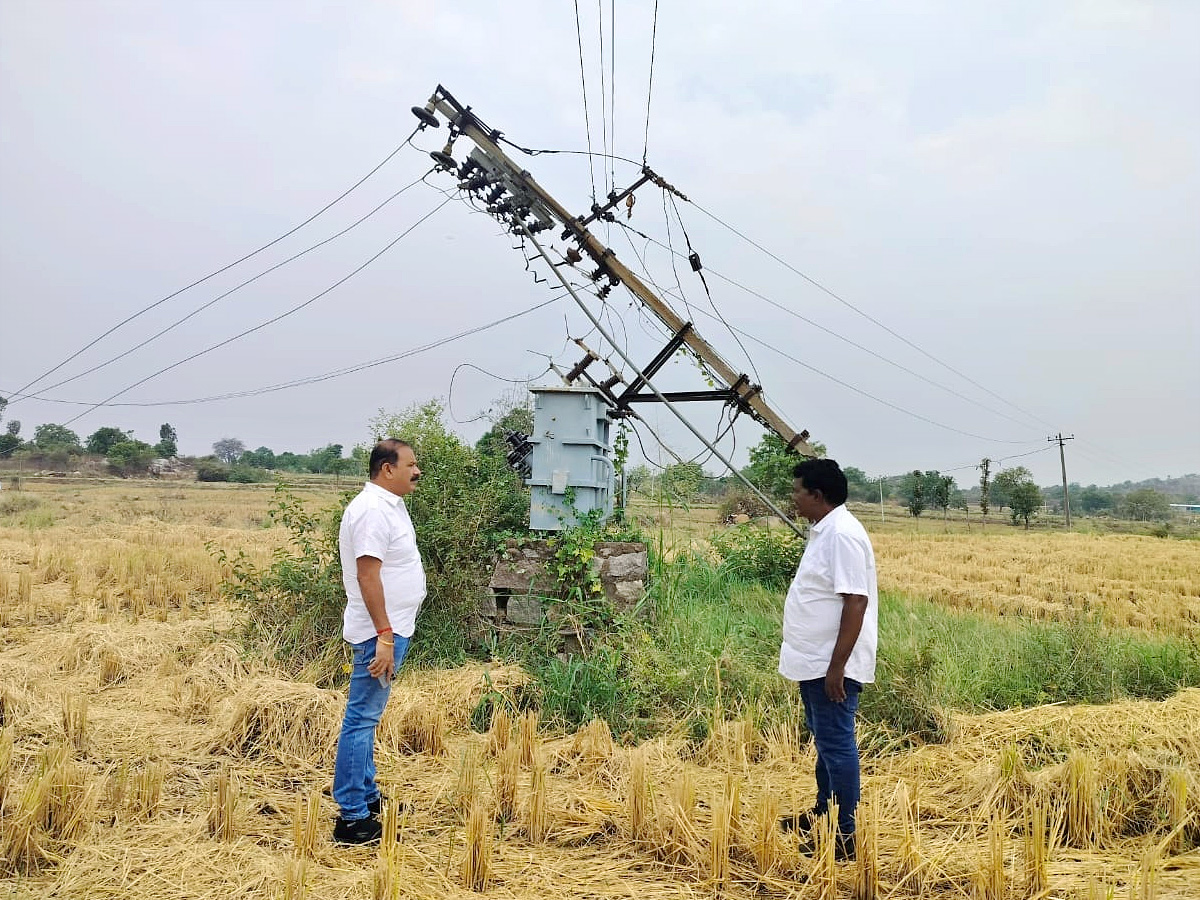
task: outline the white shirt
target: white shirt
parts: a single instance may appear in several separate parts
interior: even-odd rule
[[[416,617],[426,593],[426,580],[416,541],[415,530],[402,498],[369,481],[345,509],[339,532],[339,550],[347,602],[344,614],[343,638],[350,643],[360,643],[376,636],[376,629],[367,610],[357,578],[357,558],[364,556],[373,557],[382,561],[380,571],[388,619],[395,634],[410,639],[415,629]]]
[[[863,683],[874,682],[878,633],[878,597],[876,568],[872,545],[862,525],[842,504],[811,526],[804,553],[785,600],[779,673],[794,682],[823,678],[827,673],[838,636],[843,605],[841,594],[864,595],[868,600],[860,633],[845,667],[845,676]]]

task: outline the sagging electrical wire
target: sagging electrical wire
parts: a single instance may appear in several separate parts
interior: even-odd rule
[[[417,184],[423,182],[429,173],[415,180],[394,193],[369,212],[342,230],[244,281],[214,298],[131,348],[91,368],[25,396],[32,398],[40,398],[43,394],[104,368],[126,357],[156,340],[227,297],[265,276],[346,234],[372,217],[395,199]]]
[[[999,410],[993,408],[948,386],[933,380],[844,336],[755,290],[709,267],[708,272],[721,280],[828,335],[853,347],[892,367],[981,409],[1019,425],[1023,428],[1029,428],[1027,422],[1015,418]],[[625,223],[617,222],[624,228],[631,231],[675,256],[685,258],[680,252],[637,229]]]
[[[455,424],[470,424],[486,417],[491,413],[491,409],[482,411],[477,415],[469,419],[459,419],[453,411],[453,393],[456,377],[461,369],[468,368],[473,369],[496,380],[514,384],[520,384],[529,385],[537,379],[552,371],[552,367],[548,367],[540,372],[526,378],[514,379],[495,374],[473,363],[465,362],[455,367],[451,375],[447,395],[447,410]]]
[[[878,397],[862,389],[844,382],[751,334],[742,329],[736,329],[739,334],[802,367],[842,387],[903,414],[948,431],[990,443],[1028,445],[1029,441],[1019,441],[986,437],[959,429],[933,420]],[[710,313],[703,313],[711,318],[715,318]]]
[[[1040,417],[1026,410],[976,381],[954,367],[938,358],[847,300],[838,294],[724,221],[692,200],[688,200],[695,208],[718,224],[730,231],[822,292],[924,356],[991,396],[1021,413],[1028,418],[1036,421],[1050,428],[1056,427]]]
[[[560,293],[548,299],[518,312],[397,354],[316,375],[254,389],[230,392],[205,397],[180,400],[128,402],[108,403],[103,405],[115,407],[151,407],[189,405],[252,397],[330,380],[406,359],[496,327],[551,305],[566,296],[566,293]],[[88,406],[102,405],[91,401],[75,401],[44,397],[42,401],[67,405]]]
[[[105,406],[114,399],[156,377],[269,326],[287,317],[312,304],[356,275],[384,254],[451,201],[447,198],[362,264],[346,275],[309,299],[274,317],[158,370],[115,393],[73,417],[63,424],[69,425],[101,406]]]
[[[159,299],[117,323],[72,354],[15,391],[13,403],[19,401],[28,389],[83,354],[102,340],[122,327],[177,296],[229,270],[268,249],[301,229],[345,198],[377,172],[402,149],[409,144],[423,126],[419,125],[410,135],[378,164],[341,194],[303,221],[278,237],[234,261]]]

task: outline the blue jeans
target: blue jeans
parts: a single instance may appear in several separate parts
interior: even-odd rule
[[[384,683],[370,674],[367,667],[375,657],[376,637],[352,646],[353,665],[345,714],[337,748],[333,785],[333,798],[339,806],[343,820],[362,820],[370,815],[367,804],[379,799],[380,793],[375,781],[374,744],[375,730],[382,715],[390,693],[391,682]],[[394,639],[394,669],[399,670],[409,646],[409,639],[396,635]]]
[[[799,682],[805,713],[806,726],[813,736],[817,755],[815,771],[817,795],[814,811],[820,815],[826,812],[831,799],[838,804],[838,832],[845,837],[855,832],[855,810],[860,797],[860,769],[854,722],[862,686],[859,682],[848,678],[844,679],[846,700],[838,704],[826,698],[824,678]]]

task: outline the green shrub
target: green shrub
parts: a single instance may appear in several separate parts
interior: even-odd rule
[[[228,470],[227,481],[235,483],[259,483],[270,482],[274,476],[269,472],[263,469],[251,466],[235,465]]]
[[[787,585],[796,573],[804,548],[804,541],[789,529],[767,529],[742,525],[715,534],[709,542],[721,560],[724,572],[734,578],[761,583],[767,587],[779,588]]]
[[[198,459],[195,464],[196,480],[202,482],[229,482],[230,467],[224,463],[212,457]]]
[[[420,615],[409,658],[415,663],[459,664],[466,655],[468,636],[464,624],[472,611],[478,585],[486,581],[499,533],[523,526],[528,508],[520,482],[502,460],[473,450],[445,428],[439,403],[429,403],[396,416],[382,416],[372,423],[376,434],[402,437],[412,443],[422,474],[416,489],[405,501],[413,520],[427,578],[428,594]],[[320,679],[336,678],[340,674],[342,613],[345,602],[338,548],[338,533],[342,511],[355,493],[345,493],[341,502],[314,515],[305,512],[300,501],[281,483],[270,511],[271,520],[286,526],[290,538],[266,569],[257,568],[242,551],[230,555],[224,548],[209,547],[232,571],[221,589],[243,609],[243,635],[248,647],[266,650],[295,671]]]

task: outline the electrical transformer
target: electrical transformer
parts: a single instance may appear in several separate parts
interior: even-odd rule
[[[611,455],[609,406],[600,391],[589,387],[558,386],[531,388],[534,398],[534,429],[527,442],[533,447],[529,457],[530,473],[526,481],[531,489],[530,528],[536,530],[561,530],[576,525],[579,516],[599,509],[602,520],[612,514],[615,473]]]

